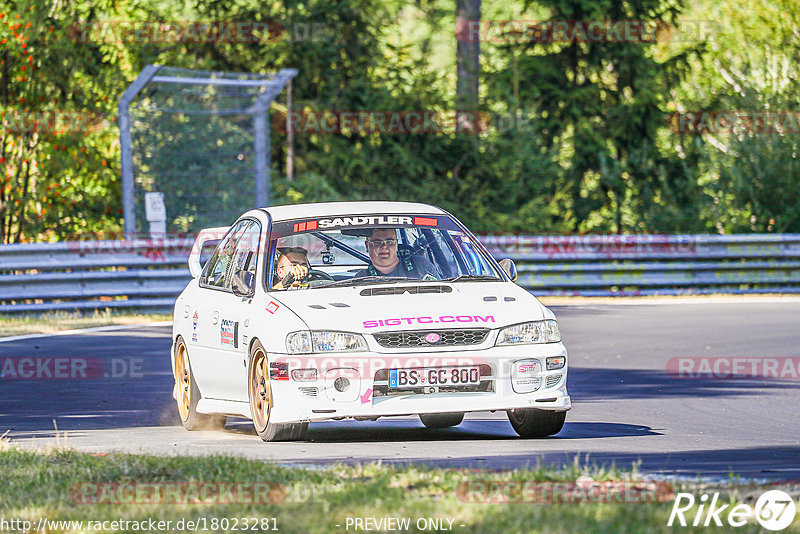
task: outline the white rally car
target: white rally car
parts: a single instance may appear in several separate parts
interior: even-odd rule
[[[517,270],[509,259],[497,262],[463,224],[441,209],[423,204],[395,202],[342,202],[270,207],[246,212],[230,227],[200,231],[188,261],[194,278],[177,299],[174,310],[172,363],[175,380],[174,395],[183,424],[188,430],[223,426],[227,415],[252,419],[258,435],[265,441],[302,439],[309,422],[339,418],[376,419],[383,416],[418,415],[425,427],[438,428],[460,425],[465,412],[505,410],[516,433],[527,438],[558,434],[572,405],[566,389],[567,355],[554,314],[515,282]],[[205,266],[199,265],[204,242],[220,240]],[[279,266],[282,274],[294,268],[301,280],[290,274],[278,279]]]

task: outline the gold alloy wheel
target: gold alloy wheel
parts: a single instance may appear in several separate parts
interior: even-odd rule
[[[181,341],[176,348],[175,361],[175,380],[177,393],[176,398],[180,417],[182,421],[186,421],[189,416],[191,397],[191,393],[190,374],[188,366],[188,356],[185,344]]]
[[[254,426],[258,432],[263,432],[266,428],[269,422],[271,403],[271,392],[268,373],[268,364],[266,355],[261,347],[257,347],[254,352],[250,370],[249,391]]]

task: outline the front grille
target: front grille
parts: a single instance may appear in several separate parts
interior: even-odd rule
[[[562,376],[563,375],[559,374],[558,375],[548,376],[546,379],[546,388],[549,388],[554,386],[560,382]]]
[[[463,329],[461,330],[435,330],[415,331],[389,332],[374,334],[375,339],[382,347],[391,348],[454,346],[476,345],[482,343],[486,338],[490,329]],[[440,339],[434,342],[428,342],[425,337],[434,334],[438,335]]]

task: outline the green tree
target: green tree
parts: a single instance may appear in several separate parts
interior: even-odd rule
[[[708,32],[708,45],[703,54],[692,61],[690,75],[676,95],[681,107],[690,112],[712,112],[735,117],[733,129],[721,122],[721,127],[704,128],[682,144],[702,156],[695,167],[704,175],[705,188],[715,201],[705,216],[720,232],[800,232],[800,214],[797,209],[800,198],[800,167],[797,162],[800,151],[800,125],[797,95],[800,90],[800,41],[796,35],[800,22],[800,4],[795,0],[766,1],[728,0],[723,2],[704,2],[693,7],[692,17],[714,21]]]
[[[561,203],[560,211],[568,221],[568,230],[574,232],[639,232],[652,230],[650,223],[660,217],[655,212],[689,210],[697,187],[691,168],[680,164],[674,151],[662,146],[658,136],[666,126],[665,113],[671,85],[682,72],[681,57],[658,62],[653,53],[657,43],[648,32],[641,38],[629,38],[606,34],[607,38],[586,38],[582,31],[590,21],[646,21],[652,28],[675,24],[680,4],[661,0],[642,0],[608,3],[600,3],[578,0],[551,0],[535,4],[546,9],[545,38],[526,38],[517,34],[504,34],[511,43],[498,46],[494,56],[503,53],[507,59],[494,61],[495,68],[486,74],[490,97],[497,107],[515,106],[531,114],[540,125],[528,139],[531,144],[542,146],[532,154],[549,153],[558,167],[548,179],[554,187],[549,196]],[[661,231],[688,229],[692,219],[666,220],[661,216]],[[560,32],[553,30],[566,21],[579,21]]]
[[[95,21],[96,9],[86,2],[0,2],[0,111],[4,125],[0,137],[0,239],[3,243],[75,237],[83,233],[116,229],[119,216],[119,202],[115,142],[116,134],[113,122],[115,95],[125,79],[120,74],[120,55],[113,48],[84,42],[76,30],[75,21]]]

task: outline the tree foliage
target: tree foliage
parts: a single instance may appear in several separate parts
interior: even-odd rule
[[[425,201],[445,207],[480,232],[777,232],[800,231],[797,133],[715,132],[687,135],[670,130],[670,114],[696,110],[797,111],[798,1],[709,0],[691,4],[678,0],[627,0],[622,2],[579,0],[516,0],[501,4],[482,3],[483,18],[550,21],[647,21],[659,28],[656,41],[567,39],[539,40],[501,33],[480,45],[480,131],[411,133],[349,132],[299,132],[295,137],[295,178],[281,176],[287,155],[285,134],[273,130],[272,145],[275,203],[341,199],[387,199]],[[118,135],[114,109],[123,89],[146,64],[239,72],[272,72],[292,66],[301,72],[293,83],[294,111],[437,111],[444,117],[458,109],[456,66],[456,5],[454,0],[307,0],[292,2],[197,0],[189,3],[139,1],[126,4],[64,0],[27,4],[0,0],[0,113],[4,113],[0,144],[0,242],[74,238],[82,234],[106,235],[121,229]],[[83,39],[75,27],[109,20],[158,21],[275,21],[283,31],[254,42],[163,42],[144,39]],[[680,29],[693,21],[714,21],[709,32],[680,40]],[[283,96],[272,112],[286,111]],[[62,124],[74,112],[79,124]]]
[[[0,3],[0,110],[3,126],[0,136],[0,242],[16,242],[34,239],[52,239],[74,237],[85,232],[110,232],[118,227],[121,207],[119,191],[117,137],[113,129],[114,106],[117,92],[125,87],[125,79],[120,64],[121,54],[112,48],[84,42],[75,34],[73,25],[76,20],[92,20],[98,15],[94,4],[66,0],[56,2]]]

